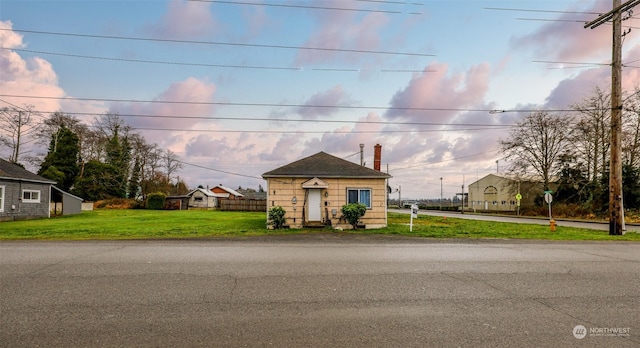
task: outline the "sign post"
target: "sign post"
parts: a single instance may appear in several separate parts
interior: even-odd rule
[[[549,219],[552,220],[552,215],[551,204],[553,200],[552,194],[552,191],[545,191],[545,197],[544,195],[545,201],[549,207]]]
[[[521,204],[522,195],[518,192],[515,197],[516,198],[517,208],[517,216],[519,216],[519,212]]]
[[[411,211],[410,228],[410,232],[412,232],[413,220],[414,217],[417,218],[418,212],[418,208],[417,204],[412,204],[411,207]]]

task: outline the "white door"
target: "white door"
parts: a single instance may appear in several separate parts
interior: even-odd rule
[[[310,189],[308,197],[308,221],[321,221],[321,190],[315,189]]]

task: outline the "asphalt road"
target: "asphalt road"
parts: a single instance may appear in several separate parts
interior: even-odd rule
[[[496,221],[514,223],[536,224],[549,225],[549,220],[544,218],[535,218],[495,215],[485,214],[487,215],[468,213],[462,214],[458,212],[444,212],[429,210],[419,210],[418,215],[445,216],[466,219],[489,221]],[[564,226],[609,231],[609,223],[583,221],[576,221],[564,219],[555,219],[556,223],[558,227]],[[626,233],[640,233],[640,224],[626,224]],[[410,214],[410,209],[389,209],[390,212]]]
[[[188,347],[193,346],[240,347],[639,347],[640,339],[640,248],[637,243],[605,242],[450,241],[398,237],[353,235],[346,233],[222,240],[174,241],[0,242],[0,345],[4,347]]]

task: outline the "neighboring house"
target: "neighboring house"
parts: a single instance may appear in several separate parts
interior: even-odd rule
[[[189,198],[188,206],[191,208],[212,209],[216,208],[217,198],[215,193],[200,187],[194,190],[193,190],[187,194]]]
[[[266,191],[258,191],[251,189],[238,189],[237,191],[241,194],[242,194],[244,199],[257,200],[265,200],[266,198]]]
[[[51,200],[51,209],[55,215],[56,214],[60,213],[63,215],[67,215],[80,214],[82,211],[82,207],[83,199],[66,192],[52,185]]]
[[[40,218],[50,217],[50,203],[52,186],[55,182],[30,172],[17,165],[4,160],[0,158],[0,221],[5,221]]]
[[[221,185],[217,185],[210,190],[217,195],[216,196],[216,197],[229,199],[239,199],[244,197],[245,196],[241,193],[237,191],[227,187]]]
[[[544,194],[543,183],[530,180],[521,180],[490,174],[489,174],[468,186],[469,196],[467,208],[473,210],[496,211],[516,211],[518,206],[517,194],[520,194],[520,207],[533,206],[536,199]]]
[[[348,203],[364,203],[367,207],[367,211],[361,219],[366,228],[378,228],[387,226],[387,181],[391,176],[380,171],[380,163],[381,145],[376,145],[374,161],[374,169],[368,168],[323,152],[304,158],[263,174],[262,177],[267,180],[267,210],[280,205],[285,211],[286,224],[293,228],[328,225],[336,227],[348,228],[352,227],[342,218],[341,207]]]

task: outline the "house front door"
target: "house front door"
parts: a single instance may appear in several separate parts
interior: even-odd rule
[[[310,189],[308,196],[308,221],[321,221],[321,189]]]

